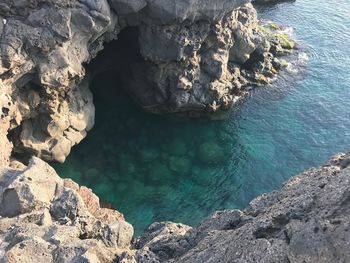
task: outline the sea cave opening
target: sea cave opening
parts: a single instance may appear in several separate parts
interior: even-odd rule
[[[255,196],[279,183],[268,175],[258,178],[246,167],[249,151],[241,137],[240,130],[241,120],[238,111],[231,113],[235,116],[224,121],[209,121],[205,119],[181,119],[147,113],[135,101],[128,89],[128,79],[131,73],[129,65],[143,59],[138,50],[138,28],[126,28],[119,34],[118,39],[106,44],[104,48],[86,68],[91,77],[90,88],[93,94],[96,112],[95,125],[84,140],[74,148],[64,164],[54,165],[61,177],[71,178],[78,183],[91,188],[99,196],[101,201],[124,214],[127,221],[134,226],[136,235],[140,234],[152,223],[158,221],[171,221],[194,225],[215,211],[225,209],[243,208]],[[268,170],[265,164],[261,164],[257,169]]]
[[[54,166],[61,176],[70,178],[93,189],[99,196],[101,200],[124,214],[127,221],[133,224],[137,234],[141,233],[151,222],[169,220],[192,224],[198,223],[202,219],[219,208],[232,207],[228,205],[230,192],[229,187],[225,187],[225,181],[230,179],[238,191],[240,183],[231,178],[224,164],[230,162],[230,153],[235,140],[235,136],[225,122],[211,122],[199,119],[194,120],[178,119],[146,113],[129,94],[125,76],[130,74],[128,65],[141,59],[138,47],[137,28],[129,28],[123,30],[115,41],[108,43],[92,62],[86,67],[92,78],[90,89],[93,93],[96,112],[95,125],[84,140],[74,148],[64,164]]]

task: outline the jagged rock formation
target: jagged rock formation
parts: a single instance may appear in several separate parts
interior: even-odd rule
[[[350,153],[336,155],[324,166],[308,170],[292,178],[283,185],[282,189],[259,197],[252,201],[244,211],[234,210],[229,210],[216,213],[202,222],[199,226],[192,228],[181,224],[169,223],[154,223],[149,229],[136,243],[137,250],[130,255],[124,255],[125,262],[260,262],[347,262],[350,256],[349,248],[350,240],[349,230],[350,222],[349,203],[350,171]]]
[[[64,161],[72,146],[79,143],[93,125],[94,119],[94,110],[91,93],[83,80],[85,73],[82,63],[90,60],[102,48],[102,44],[105,40],[114,38],[118,31],[116,16],[110,9],[106,1],[92,2],[94,1],[48,1],[44,2],[40,1],[22,2],[7,0],[0,3],[0,33],[1,37],[0,54],[0,88],[2,94],[8,94],[12,107],[6,104],[2,104],[2,113],[9,123],[16,152],[39,156],[44,159],[51,160]]]
[[[141,59],[127,61],[125,67],[128,71],[126,82],[129,93],[148,111],[162,113],[185,111],[212,112],[230,107],[246,92],[244,87],[250,84],[260,84],[268,82],[283,64],[275,57],[277,50],[282,50],[282,46],[277,37],[269,38],[259,29],[255,10],[247,0],[193,1],[181,1],[163,0],[151,1],[139,0],[131,1],[119,0],[79,1],[75,0],[43,1],[38,0],[22,1],[4,0],[0,5],[0,68],[1,120],[4,131],[9,131],[9,136],[17,156],[37,156],[45,160],[63,162],[69,153],[71,148],[83,139],[94,124],[94,107],[89,86],[89,80],[84,66],[92,60],[103,47],[103,43],[117,38],[120,31],[124,28],[133,26],[138,28],[138,42]]]
[[[28,166],[15,169],[4,167],[0,170],[0,262],[124,262],[153,262],[299,262],[347,262],[350,255],[348,248],[350,241],[349,231],[350,219],[349,207],[350,167],[350,153],[336,155],[324,166],[308,170],[288,180],[280,190],[265,194],[253,200],[245,210],[228,210],[215,213],[193,228],[185,225],[168,222],[152,224],[143,236],[132,242],[133,231],[131,226],[123,220],[122,215],[115,211],[100,207],[98,198],[87,188],[79,186],[72,181],[60,179],[49,165],[37,158],[33,158]]]
[[[61,179],[49,165],[37,158],[33,158],[28,166],[21,169],[16,169],[1,167],[0,173],[0,262],[111,262],[129,248],[133,232],[132,226],[124,221],[123,215],[116,211],[100,207],[99,198],[88,188],[80,187],[71,180]]]
[[[198,10],[198,15],[193,15],[190,8],[189,15],[184,12],[190,18],[182,19],[180,24],[161,20],[162,24],[145,23],[139,27],[140,32],[139,39],[141,56],[147,60],[131,63],[127,82],[128,90],[145,110],[155,113],[168,113],[184,111],[203,112],[211,112],[231,108],[246,92],[245,88],[254,84],[266,83],[281,67],[280,61],[275,58],[276,52],[272,51],[274,46],[280,45],[279,41],[274,42],[259,29],[256,12],[251,4],[246,4],[235,10],[225,13],[223,11],[208,18],[206,13]],[[231,9],[221,9],[221,4],[217,3],[213,10],[233,10]]]
[[[297,0],[252,0],[252,3],[260,5],[273,4],[281,2],[294,2]]]
[[[116,39],[123,28],[138,27],[138,44],[141,60],[131,60],[125,65],[129,73],[126,79],[129,91],[142,107],[154,113],[164,113],[184,111],[213,112],[231,107],[246,91],[246,86],[268,83],[284,64],[277,56],[293,48],[294,43],[285,36],[273,32],[279,28],[273,24],[259,26],[255,11],[248,0],[184,0],[180,1],[166,0],[85,0],[27,1],[3,0],[0,4],[0,204],[0,262],[236,262],[346,262],[349,257],[349,194],[350,154],[337,155],[324,167],[311,169],[289,180],[281,190],[263,195],[252,201],[245,211],[233,210],[218,212],[195,227],[168,222],[154,223],[142,237],[132,243],[133,229],[117,211],[101,207],[98,197],[88,189],[68,180],[62,180],[46,162],[34,157],[27,167],[11,158],[11,152],[28,157],[34,155],[46,160],[63,162],[73,146],[81,141],[94,124],[94,106],[85,67],[103,47],[103,43]]]

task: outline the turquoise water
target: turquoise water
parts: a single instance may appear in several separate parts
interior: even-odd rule
[[[169,220],[194,225],[214,211],[229,208],[244,208],[250,200],[260,194],[277,188],[289,177],[310,167],[320,165],[334,153],[350,150],[350,6],[348,0],[301,0],[296,2],[281,4],[259,10],[259,17],[294,26],[295,37],[308,46],[308,67],[304,65],[306,57],[299,54],[299,66],[291,65],[273,85],[255,90],[238,108],[232,111],[228,120],[224,121],[192,120],[188,121],[149,115],[140,111],[118,88],[118,76],[102,76],[94,81],[95,101],[97,110],[96,125],[85,141],[75,148],[64,165],[55,166],[61,176],[72,178],[78,182],[92,188],[101,198],[123,213],[139,235],[151,222]],[[104,95],[112,90],[114,94]]]

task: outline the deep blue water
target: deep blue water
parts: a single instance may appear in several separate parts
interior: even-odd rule
[[[72,178],[78,182],[92,188],[101,198],[123,213],[128,221],[133,224],[138,234],[154,221],[169,220],[194,225],[214,211],[229,208],[244,208],[252,198],[279,187],[283,181],[307,168],[320,165],[334,153],[350,150],[350,5],[348,0],[301,0],[259,9],[259,17],[294,27],[294,34],[301,44],[307,46],[309,61],[305,68],[306,55],[299,55],[300,66],[291,65],[273,85],[257,89],[224,121],[193,120],[187,121],[149,115],[140,111],[131,101],[118,92],[117,82],[105,77],[96,80],[94,84],[97,89],[95,100],[97,110],[96,125],[85,141],[75,148],[65,164],[56,167],[61,176]],[[102,96],[107,91],[115,90],[115,96]]]

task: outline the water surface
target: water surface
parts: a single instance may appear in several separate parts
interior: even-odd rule
[[[169,220],[194,225],[214,211],[229,208],[244,208],[252,198],[278,188],[283,181],[307,168],[320,165],[334,153],[350,150],[350,42],[350,6],[348,0],[312,0],[280,4],[259,9],[259,17],[295,27],[295,37],[308,46],[309,65],[305,74],[292,65],[274,85],[256,90],[236,109],[232,112],[228,120],[211,122],[204,120],[181,121],[149,115],[140,111],[120,90],[117,77],[102,76],[94,81],[96,111],[96,125],[85,141],[75,148],[65,164],[56,167],[61,176],[72,178],[81,184],[91,187],[101,198],[123,213],[139,235],[151,222]]]

